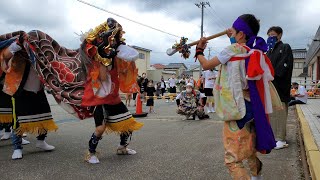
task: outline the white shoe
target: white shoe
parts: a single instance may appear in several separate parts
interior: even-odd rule
[[[22,145],[25,145],[30,144],[30,141],[28,141],[23,138],[22,139]]]
[[[211,111],[208,107],[207,112],[207,114],[211,113]]]
[[[211,111],[213,113],[215,113],[215,110],[212,106]]]
[[[21,149],[18,149],[14,150],[14,151],[12,155],[12,159],[14,160],[18,159],[22,159],[22,150]]]
[[[261,175],[257,175],[259,176],[251,176],[251,180],[263,180],[263,176]]]
[[[132,155],[136,154],[136,151],[128,148],[125,146],[119,145],[117,151],[117,155]]]
[[[276,146],[274,149],[278,150],[284,148],[288,147],[289,145],[285,142],[287,141],[277,141]]]
[[[23,133],[22,137],[27,137],[27,134],[25,133]]]
[[[55,147],[51,145],[49,145],[43,140],[37,140],[36,147],[42,149],[46,151],[50,151],[54,149],[55,149]]]
[[[89,151],[85,160],[89,163],[91,164],[95,164],[100,163],[99,159],[97,158],[96,153],[91,153]]]
[[[2,135],[1,140],[6,140],[10,139],[10,138],[12,134],[11,132],[5,132],[3,136]]]

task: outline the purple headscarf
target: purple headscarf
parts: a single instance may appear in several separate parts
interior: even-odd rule
[[[252,105],[254,117],[254,122],[256,130],[256,149],[261,152],[265,153],[269,153],[276,145],[274,135],[269,122],[268,121],[262,101],[259,95],[259,91],[255,80],[248,80],[248,84],[250,92],[250,97]],[[268,47],[264,39],[254,34],[251,29],[245,21],[239,18],[233,23],[233,28],[244,33],[249,39],[246,44],[246,45],[252,49],[258,49],[266,53]],[[245,64],[246,62],[246,69],[248,69],[249,58],[247,58]],[[252,45],[255,43],[255,46]]]
[[[243,20],[239,17],[238,17],[236,21],[233,24],[233,28],[239,31],[242,31],[249,39],[246,44],[246,45],[252,49],[258,49],[264,52],[266,52],[268,48],[268,47],[264,39],[263,38],[258,36],[254,34],[248,24]],[[255,46],[252,45],[255,43]]]

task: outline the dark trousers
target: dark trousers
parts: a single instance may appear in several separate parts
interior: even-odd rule
[[[133,100],[136,100],[137,93],[133,93]]]
[[[288,106],[292,106],[298,104],[307,104],[299,100],[291,100],[288,105]]]
[[[161,88],[161,95],[163,96],[165,92],[165,88]]]
[[[11,128],[12,124],[10,123],[2,123],[4,124],[0,124],[0,130],[1,132],[4,128],[5,130],[5,132],[11,132]]]

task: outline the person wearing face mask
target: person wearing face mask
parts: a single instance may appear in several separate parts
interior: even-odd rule
[[[281,149],[289,146],[286,141],[286,126],[288,115],[288,104],[290,101],[290,96],[291,82],[293,67],[293,56],[292,51],[290,45],[282,42],[281,39],[283,32],[282,28],[278,26],[274,26],[269,28],[267,32],[268,38],[267,42],[268,44],[268,50],[267,55],[270,59],[274,68],[275,73],[274,80],[272,81],[278,93],[283,105],[284,110],[276,111],[270,115],[270,121],[277,143],[276,149]]]
[[[199,119],[202,119],[209,118],[209,116],[205,114],[204,109],[204,105],[206,100],[205,95],[196,90],[194,90],[194,87],[192,83],[188,83],[186,86],[186,90],[182,91],[176,98],[176,102],[178,107],[177,112],[178,114],[185,115],[187,120],[190,116],[192,116],[194,121],[196,117],[197,115]]]
[[[190,76],[187,80],[186,82],[189,83],[193,84],[193,87],[196,83],[196,82],[193,78],[193,76]]]
[[[206,59],[204,52],[207,42],[207,38],[201,38],[196,48],[195,58],[198,59],[204,70],[211,69],[221,64],[218,76],[215,83],[215,110],[218,116],[224,120],[223,135],[223,141],[225,153],[224,160],[227,167],[233,179],[257,180],[261,180],[262,163],[257,156],[257,151],[265,154],[270,152],[277,145],[268,118],[268,114],[272,113],[273,108],[270,93],[270,81],[273,80],[273,67],[268,57],[263,53],[267,51],[267,44],[264,39],[258,36],[260,25],[259,21],[253,14],[243,14],[236,19],[228,30],[228,35],[232,44],[223,49],[218,55],[210,59]],[[246,159],[250,171],[247,171],[244,165]]]

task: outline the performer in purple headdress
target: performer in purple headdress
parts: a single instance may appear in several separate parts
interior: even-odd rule
[[[195,56],[200,62],[204,70],[210,69],[221,64],[218,76],[214,90],[217,115],[224,121],[223,137],[225,152],[225,162],[233,179],[261,179],[262,162],[257,157],[256,152],[269,153],[275,146],[275,139],[267,115],[271,113],[273,108],[271,98],[274,93],[270,92],[269,82],[273,79],[273,69],[270,61],[263,52],[267,52],[267,45],[263,38],[257,36],[260,26],[259,22],[254,15],[248,14],[243,14],[233,24],[232,28],[228,29],[228,34],[231,44],[216,56],[209,60],[206,59],[203,52],[206,47],[207,38],[202,38],[197,46]],[[242,160],[247,160],[250,168],[250,173],[249,175],[243,164]]]

